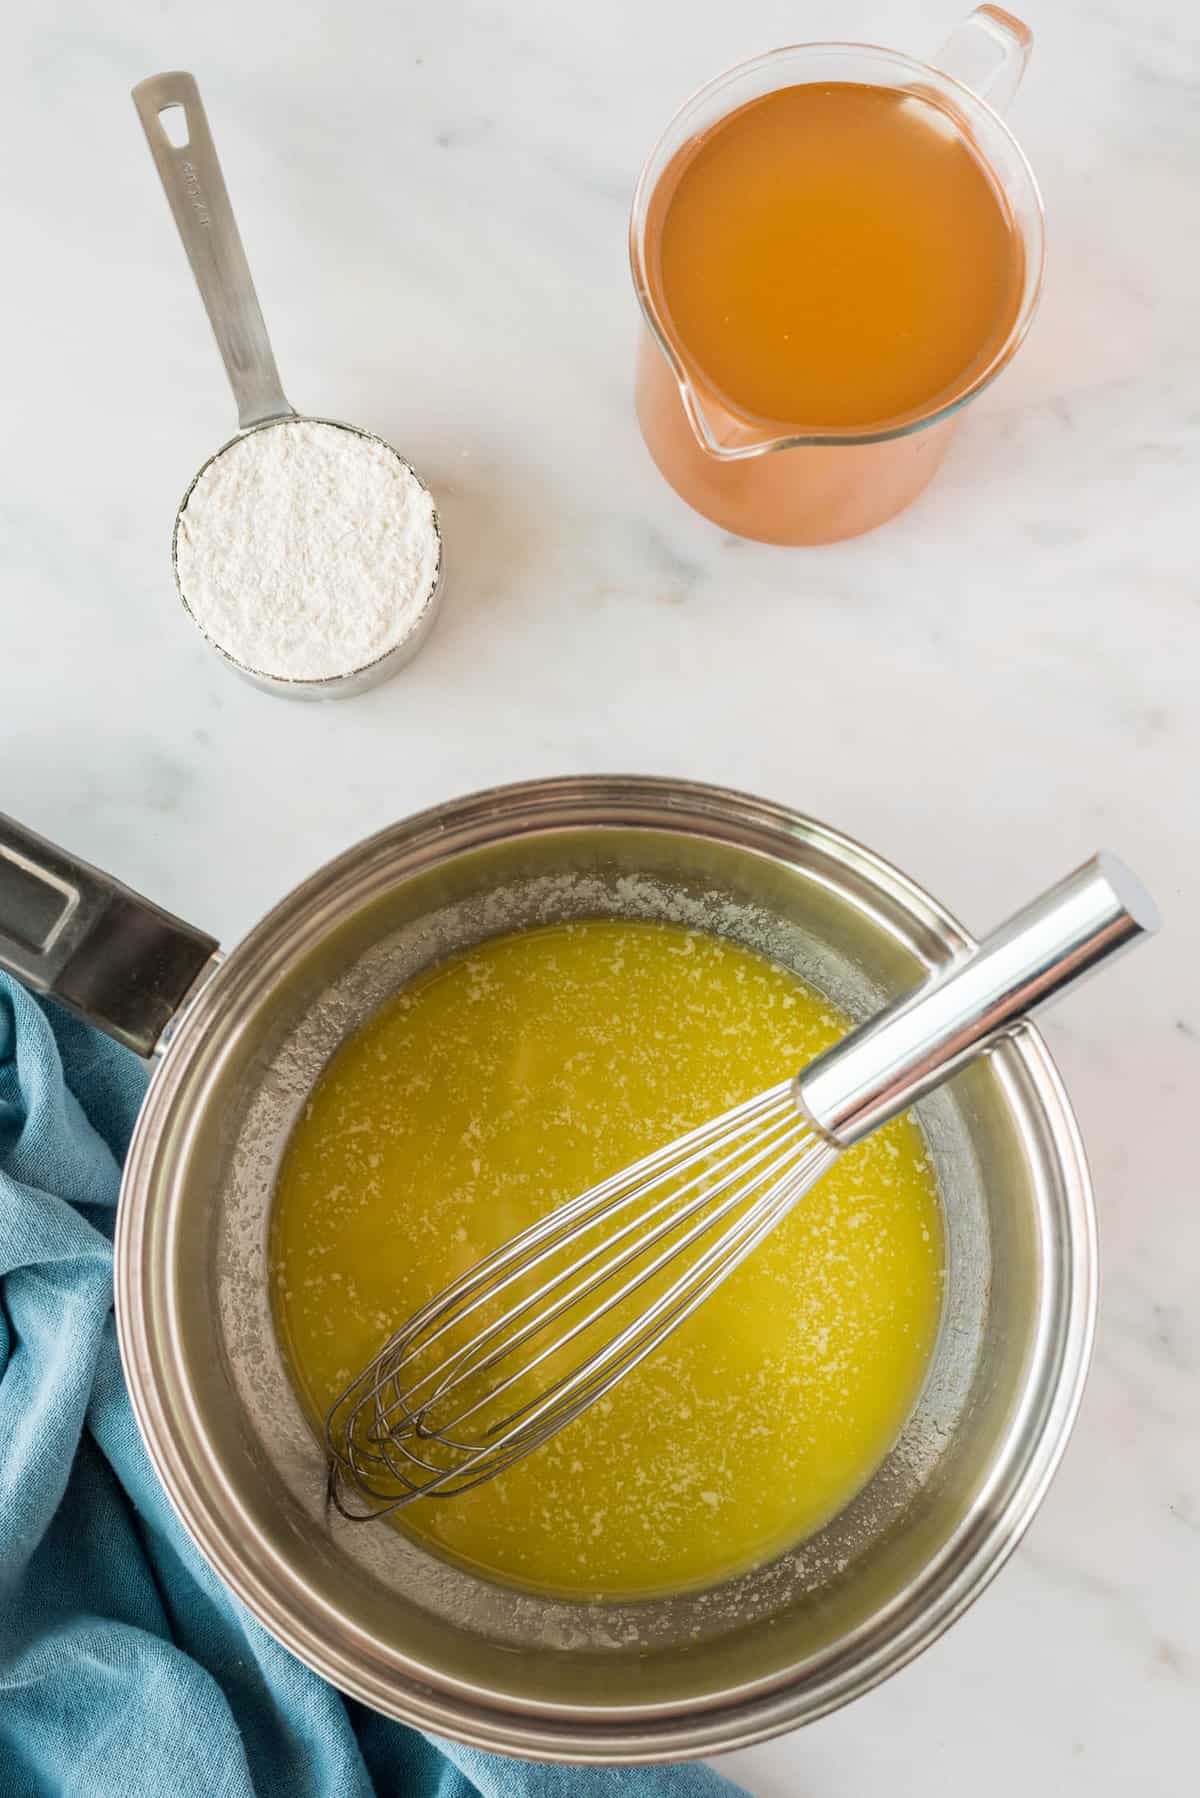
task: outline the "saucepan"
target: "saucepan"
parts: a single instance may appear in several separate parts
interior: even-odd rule
[[[387,1525],[351,1526],[326,1508],[324,1459],[289,1384],[270,1322],[266,1236],[275,1171],[291,1126],[326,1059],[387,994],[434,960],[499,931],[586,915],[671,918],[739,940],[794,968],[859,1019],[971,946],[971,937],[932,897],[876,854],[813,819],[742,794],[671,780],[618,777],[543,781],[481,793],[393,825],[313,874],[222,960],[213,941],[9,822],[0,831],[0,962],[76,1007],[157,1062],[126,1166],[114,1249],[117,1318],[126,1377],[145,1444],[185,1527],[228,1586],[292,1652],[355,1698],[401,1720],[508,1755],[622,1764],[713,1754],[809,1721],[867,1690],[934,1640],[980,1592],[1020,1539],[1062,1454],[1082,1392],[1096,1306],[1096,1247],[1090,1183],[1076,1122],[1042,1037],[1025,1024],[918,1108],[945,1200],[947,1279],[943,1322],[925,1390],[886,1462],[852,1504],[821,1532],[771,1563],[707,1589],[635,1603],[580,1603],[507,1589],[442,1561]]]

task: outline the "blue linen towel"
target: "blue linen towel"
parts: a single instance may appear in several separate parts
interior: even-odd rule
[[[430,1738],[349,1702],[275,1642],[217,1579],[178,1523],[143,1450],[123,1383],[112,1316],[111,1238],[120,1169],[146,1080],[133,1056],[53,1004],[43,1003],[0,976],[0,1798],[77,1794],[92,1798],[401,1798],[730,1798],[738,1789],[704,1766],[606,1770],[523,1764]]]

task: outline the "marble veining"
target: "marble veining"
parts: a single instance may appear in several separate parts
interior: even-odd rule
[[[314,0],[304,6],[66,1],[26,12],[10,34],[4,81],[10,131],[29,150],[5,195],[12,277],[0,291],[8,347],[1,521],[5,600],[4,807],[229,940],[316,863],[396,816],[484,784],[546,773],[619,768],[728,781],[827,817],[893,857],[979,929],[1103,842],[1137,865],[1167,914],[1163,939],[1098,982],[1046,1025],[1088,1139],[1101,1215],[1104,1296],[1094,1371],[1074,1442],[1026,1544],[968,1616],[915,1664],[861,1703],[801,1733],[728,1759],[755,1798],[1175,1794],[1192,1778],[1200,1687],[1200,1359],[1194,1097],[1200,1077],[1198,585],[1195,519],[1200,470],[1200,237],[1193,228],[1200,171],[1200,24],[1177,0],[1041,0],[1033,65],[1010,114],[1047,197],[1049,260],[1044,305],[1013,368],[969,410],[948,467],[913,510],[871,537],[817,551],[777,551],[727,538],[684,509],[654,474],[632,422],[630,386],[637,318],[625,261],[626,207],[644,152],[687,92],[727,64],[789,40],[850,36],[930,54],[956,21],[952,1],[616,0],[592,10],[540,0],[361,9]],[[171,522],[186,481],[234,427],[232,403],[127,94],[138,78],[174,66],[194,69],[207,102],[287,390],[304,409],[359,421],[408,452],[439,496],[451,574],[444,613],[423,655],[392,684],[338,708],[291,707],[231,679],[180,615],[168,565]]]

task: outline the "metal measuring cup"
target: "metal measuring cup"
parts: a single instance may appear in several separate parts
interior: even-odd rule
[[[297,413],[285,396],[195,78],[187,72],[167,72],[147,78],[133,89],[133,98],[213,330],[238,407],[239,433],[201,465],[178,508],[172,539],[172,560],[179,599],[203,637],[236,671],[261,688],[291,698],[344,698],[384,682],[414,656],[433,624],[441,592],[444,555],[436,505],[432,513],[437,552],[434,575],[420,611],[402,638],[377,659],[327,678],[293,678],[246,666],[208,634],[192,609],[180,578],[178,555],[180,524],[194,488],[212,464],[251,433],[298,421],[341,430],[383,445],[424,489],[425,482],[391,444],[355,426]],[[161,115],[178,109],[187,131],[179,144],[168,134]]]

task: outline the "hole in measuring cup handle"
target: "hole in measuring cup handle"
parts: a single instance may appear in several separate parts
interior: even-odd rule
[[[184,149],[188,147],[190,140],[186,111],[181,102],[173,101],[160,108],[158,115],[159,124],[169,143],[176,149]]]

